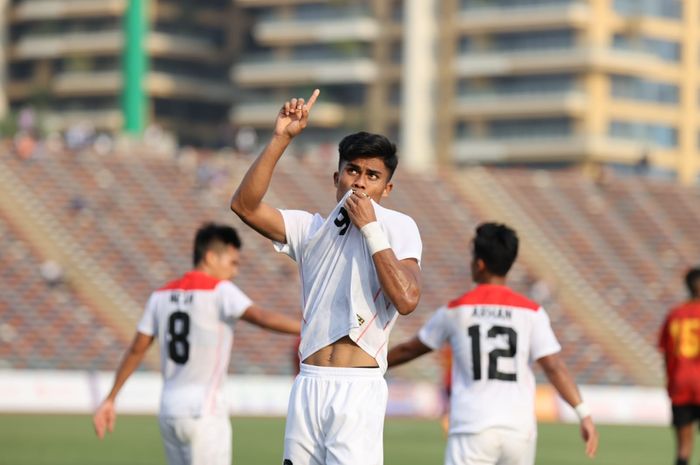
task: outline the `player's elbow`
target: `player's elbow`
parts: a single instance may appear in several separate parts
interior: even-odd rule
[[[238,192],[236,192],[233,196],[230,203],[230,207],[233,212],[238,216],[242,218],[245,214],[245,209],[242,201]]]
[[[243,221],[247,223],[247,221],[252,215],[255,210],[246,204],[239,193],[240,192],[236,192],[231,200],[230,207],[233,212]]]
[[[419,302],[420,296],[419,291],[415,290],[411,290],[410,292],[406,293],[403,297],[400,302],[395,305],[398,312],[402,315],[407,315],[413,312],[417,307]]]

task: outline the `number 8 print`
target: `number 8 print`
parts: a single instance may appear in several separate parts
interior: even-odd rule
[[[176,311],[170,315],[168,323],[168,333],[170,337],[168,345],[169,355],[172,360],[178,364],[185,364],[189,358],[189,350],[190,346],[187,338],[189,334],[190,324],[190,318],[187,313],[180,311]]]

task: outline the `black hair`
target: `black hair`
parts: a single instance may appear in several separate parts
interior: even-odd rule
[[[700,267],[694,267],[689,270],[686,275],[685,279],[686,285],[690,294],[693,298],[700,297]]]
[[[512,266],[517,256],[519,241],[516,232],[504,224],[494,223],[483,223],[476,228],[476,235],[473,241],[473,253],[474,259],[482,259],[490,273],[502,277],[506,275]]]
[[[213,223],[206,223],[199,228],[195,237],[193,251],[193,262],[195,267],[199,265],[208,251],[221,248],[223,246],[230,245],[237,249],[241,248],[242,244],[237,232],[234,228],[226,225]]]
[[[398,158],[396,145],[383,135],[364,132],[359,132],[345,136],[339,143],[339,167],[344,162],[349,162],[359,158],[381,158],[389,172],[389,176],[388,180],[390,180],[398,165]]]

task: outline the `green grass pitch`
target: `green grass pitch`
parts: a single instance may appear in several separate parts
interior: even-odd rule
[[[0,465],[148,465],[165,463],[156,418],[152,416],[119,416],[115,433],[101,442],[93,435],[90,417],[75,415],[0,415]],[[603,465],[656,465],[672,463],[673,441],[670,428],[631,426],[600,426],[601,444],[598,456],[593,462],[585,458],[576,425],[541,424],[539,430],[537,465],[567,465],[580,464]],[[402,419],[391,419],[386,421],[385,436],[385,465],[441,465],[443,457],[444,438],[437,421]],[[232,418],[234,441],[233,465],[280,465],[284,420],[276,418]]]

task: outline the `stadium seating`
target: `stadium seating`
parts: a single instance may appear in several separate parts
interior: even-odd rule
[[[228,222],[239,228],[243,241],[242,274],[234,281],[260,305],[297,315],[300,301],[296,268],[290,260],[274,252],[270,244],[240,222],[228,209],[229,197],[253,158],[237,154],[198,154],[183,152],[171,160],[141,154],[100,156],[92,153],[50,153],[45,150],[27,161],[0,154],[0,169],[10,174],[22,194],[12,208],[23,215],[8,215],[7,204],[0,203],[0,235],[4,240],[0,259],[5,285],[0,288],[0,361],[10,368],[61,368],[114,369],[149,293],[190,268],[192,236],[198,225],[208,220]],[[413,335],[433,310],[470,287],[468,267],[469,240],[477,223],[486,220],[514,221],[525,245],[537,250],[537,254],[523,253],[510,278],[514,289],[543,297],[564,349],[563,354],[579,382],[599,384],[657,383],[660,378],[658,357],[653,350],[657,330],[666,309],[683,297],[681,273],[700,253],[700,244],[692,232],[700,230],[700,192],[665,181],[611,175],[602,183],[573,169],[553,170],[471,168],[434,174],[397,173],[396,187],[384,205],[410,214],[418,223],[424,242],[423,268],[424,294],[416,314],[399,320],[391,337],[394,343]],[[331,178],[336,162],[332,156],[283,157],[275,175],[268,201],[281,207],[328,211],[336,200]],[[294,338],[269,334],[244,323],[237,324],[231,368],[234,373],[287,374],[293,373]],[[86,282],[92,294],[68,282],[51,288],[36,271],[46,257],[30,229],[55,231],[44,238],[59,249],[74,251],[60,264]],[[584,291],[600,302],[601,325],[619,326],[620,340],[590,327],[574,298]],[[396,370],[395,377],[433,378],[441,371],[434,355]],[[621,351],[643,354],[636,358],[621,357],[611,349],[616,343]],[[56,338],[45,337],[49,327]],[[152,358],[146,368],[158,367]],[[516,218],[528,218],[521,227]]]

